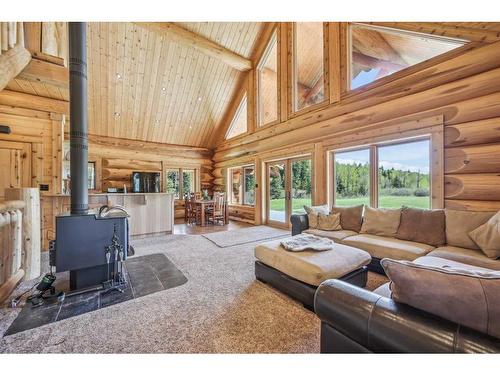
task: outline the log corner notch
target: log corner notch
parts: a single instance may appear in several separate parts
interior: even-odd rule
[[[24,69],[30,62],[32,57],[30,52],[21,44],[17,44],[14,48],[12,48],[5,52],[0,55],[0,91],[4,89],[10,81],[20,74]]]

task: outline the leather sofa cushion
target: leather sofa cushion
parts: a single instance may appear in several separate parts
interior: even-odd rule
[[[400,223],[401,209],[391,209],[373,208],[366,206],[362,226],[359,233],[393,237],[396,235]]]
[[[489,258],[483,253],[479,250],[469,249],[459,247],[451,246],[442,246],[444,247],[439,247],[432,251],[428,254],[429,256],[443,258],[474,266],[487,268],[493,270],[500,270],[500,260],[497,260]]]
[[[373,235],[369,234],[361,234],[352,237],[348,237],[342,240],[344,244],[365,250],[373,256],[380,259],[385,258],[389,258],[407,260],[413,260],[430,252],[435,248],[429,245],[415,242],[401,240],[393,238]]]
[[[495,259],[500,258],[500,210],[484,224],[469,233],[469,237],[478,245],[484,254],[490,258]]]
[[[446,223],[446,245],[460,247],[470,249],[480,249],[469,236],[468,233],[472,231],[487,222],[494,214],[493,212],[483,212],[465,211],[445,209]]]
[[[500,272],[445,260],[438,261],[425,257],[415,262],[401,261],[385,258],[380,262],[391,281],[392,300],[403,303],[495,337],[500,338],[500,286]]]
[[[446,243],[445,227],[445,215],[444,210],[438,209],[434,210],[403,207],[401,214],[401,218],[399,227],[395,237],[402,240],[424,243],[435,247],[443,245]]]
[[[360,205],[356,206],[344,207],[333,206],[331,212],[334,213],[341,213],[341,225],[342,229],[347,230],[358,232],[360,231],[362,225],[363,215],[363,211],[364,205]]]
[[[335,242],[340,242],[345,238],[356,235],[359,233],[353,231],[347,230],[329,231],[317,229],[308,229],[303,232],[305,233],[312,234],[317,236],[329,238]]]
[[[279,239],[259,244],[255,248],[255,257],[263,263],[307,284],[316,286],[325,280],[339,278],[370,263],[371,257],[367,252],[340,244],[336,244],[334,250],[324,251],[310,251],[292,252],[285,250],[281,244],[282,239]]]

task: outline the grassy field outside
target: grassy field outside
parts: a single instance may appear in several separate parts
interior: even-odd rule
[[[409,207],[420,208],[430,208],[430,201],[429,197],[403,196],[379,196],[379,207],[384,208],[398,208],[404,205]],[[351,206],[363,204],[368,204],[368,198],[358,197],[360,198],[347,198],[337,199],[336,204],[340,206]],[[293,213],[304,213],[303,206],[306,205],[311,205],[311,199],[292,199],[292,209]],[[285,211],[285,199],[273,199],[270,203],[270,207],[272,211]]]

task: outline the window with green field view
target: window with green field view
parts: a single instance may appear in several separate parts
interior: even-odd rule
[[[395,208],[403,206],[422,208],[430,208],[430,179],[429,175],[430,157],[430,144],[429,140],[424,140],[420,141],[378,147],[378,207],[385,208]]]
[[[338,206],[350,206],[363,204],[370,205],[370,149],[362,149],[353,151],[337,152],[334,154],[335,176],[335,204]]]
[[[184,195],[189,194],[193,192],[195,192],[195,171],[193,170],[183,170],[183,179],[182,183],[183,189],[183,193]]]
[[[312,205],[311,196],[312,198],[311,183],[311,159],[303,159],[301,160],[293,160],[291,166],[292,177],[291,187],[292,214],[305,214],[304,205],[310,206]]]
[[[178,199],[180,196],[179,174],[179,169],[173,169],[171,170],[167,170],[166,173],[166,192],[169,193],[173,193],[175,198]]]
[[[338,206],[350,206],[362,204],[383,208],[398,208],[403,206],[419,208],[431,208],[430,193],[430,139],[422,139],[400,143],[372,145],[364,149],[334,152],[333,156],[334,162],[335,189],[334,204]],[[378,160],[378,164],[373,166],[369,160]],[[369,183],[373,180],[374,186]],[[369,198],[373,196],[373,201]]]

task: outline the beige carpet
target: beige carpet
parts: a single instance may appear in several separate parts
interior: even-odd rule
[[[201,236],[171,235],[133,241],[138,255],[164,252],[188,278],[188,282],[181,286],[27,331],[0,339],[0,352],[31,353],[35,352],[78,353],[247,353],[268,353],[272,352],[291,353],[319,353],[319,321],[314,314],[279,292],[255,280],[253,272],[253,243],[225,248],[221,248]],[[0,338],[18,313],[17,309],[0,309]]]

